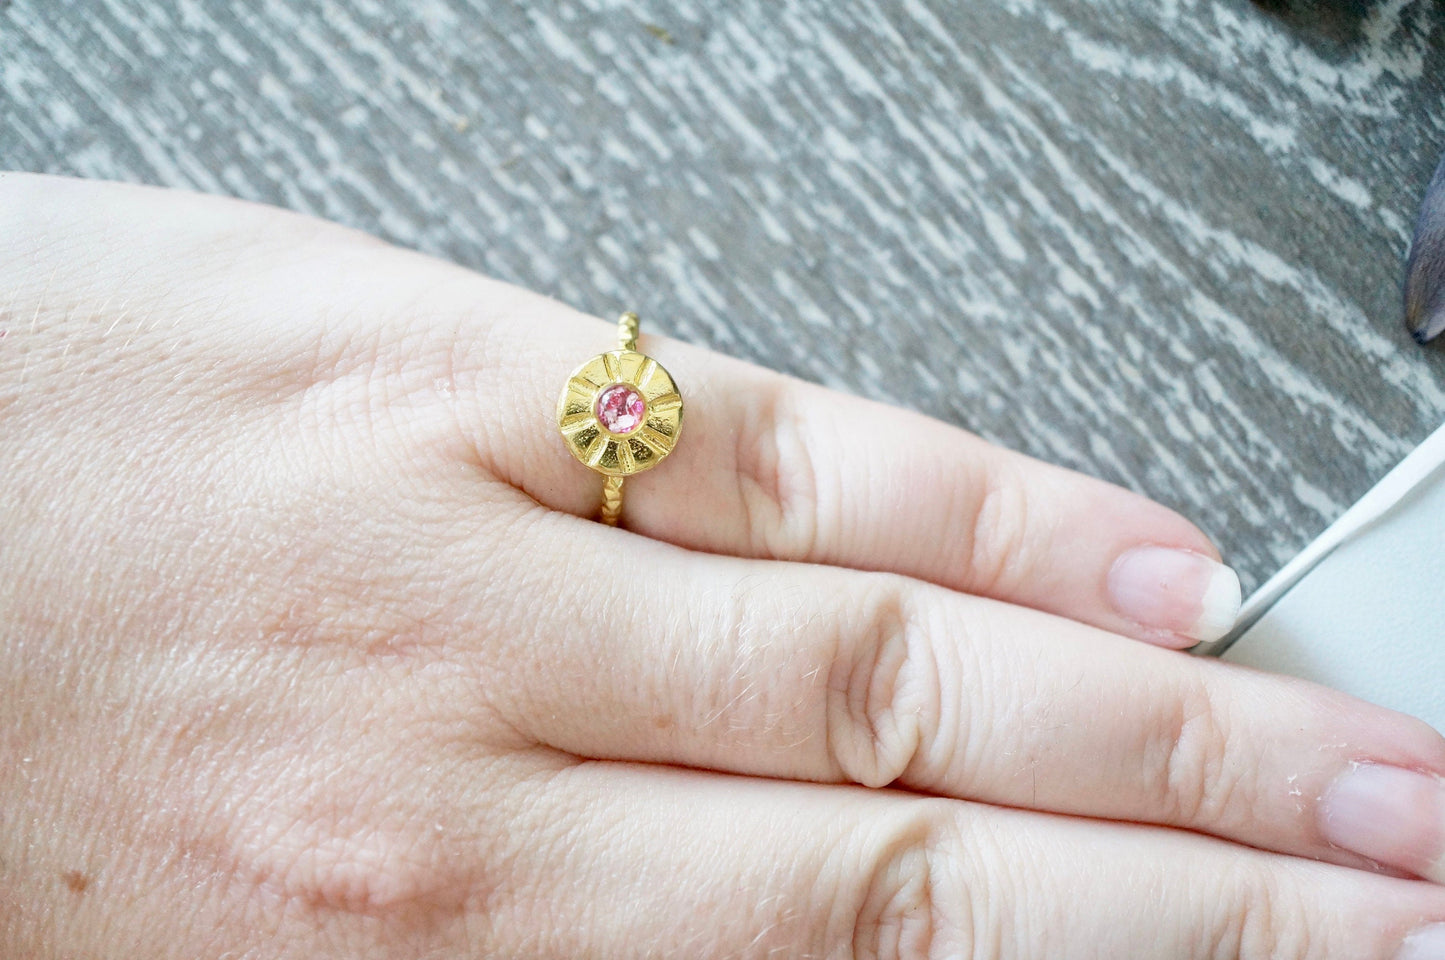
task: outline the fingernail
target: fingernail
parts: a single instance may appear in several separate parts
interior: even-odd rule
[[[1419,928],[1406,938],[1394,960],[1445,960],[1445,924],[1438,923]]]
[[[1321,798],[1318,813],[1320,829],[1327,842],[1383,864],[1392,866],[1438,882],[1445,882],[1445,872],[1440,861],[1445,848],[1445,791],[1436,777],[1386,765],[1363,764],[1352,767],[1330,784]]]
[[[1423,344],[1445,331],[1445,158],[1442,158],[1427,189],[1419,214],[1406,265],[1405,294],[1406,325],[1416,340]]]
[[[1117,559],[1108,575],[1108,590],[1117,612],[1143,626],[1167,630],[1201,642],[1219,639],[1233,626],[1242,603],[1239,578],[1232,569],[1201,554],[1156,546],[1133,548]]]

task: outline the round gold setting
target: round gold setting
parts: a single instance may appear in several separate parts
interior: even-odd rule
[[[672,451],[680,434],[684,403],[670,374],[653,359],[636,351],[623,349],[601,354],[578,367],[567,381],[558,400],[557,424],[573,456],[592,469],[608,477],[627,477],[655,467]],[[598,402],[605,392],[618,385],[634,389],[645,405],[636,428],[620,432],[610,431],[599,414]]]
[[[573,371],[556,402],[556,424],[573,456],[606,477],[628,477],[657,466],[674,448],[682,429],[682,399],[671,375],[653,358],[626,348],[596,355]],[[598,401],[609,393],[643,401],[639,417],[627,414],[610,422],[617,431],[608,428],[607,411],[598,410]],[[619,386],[634,390],[636,396],[613,389]]]
[[[597,356],[578,367],[565,383],[557,403],[557,425],[568,448],[579,461],[604,476],[600,522],[613,527],[621,521],[624,478],[655,467],[674,449],[682,426],[683,402],[671,375],[654,360],[638,351],[639,319],[634,312],[623,313],[618,322],[618,349]]]

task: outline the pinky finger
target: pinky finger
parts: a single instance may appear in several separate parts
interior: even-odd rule
[[[550,778],[541,801],[532,796],[519,827],[547,837],[547,843],[529,844],[511,866],[515,899],[493,911],[489,955],[545,957],[803,957],[1010,960],[1147,957],[1157,960],[1429,960],[1433,923],[1445,920],[1445,891],[1435,886],[1261,852],[1179,831],[1075,819],[863,788],[759,780],[651,766],[587,761]]]

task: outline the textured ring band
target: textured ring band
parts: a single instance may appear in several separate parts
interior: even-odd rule
[[[569,449],[578,460],[604,477],[602,523],[614,526],[619,522],[622,506],[622,491],[625,478],[658,465],[672,450],[680,434],[684,403],[670,374],[660,364],[637,350],[639,322],[636,313],[624,313],[618,323],[619,348],[597,356],[578,367],[565,383],[557,404],[557,425]]]

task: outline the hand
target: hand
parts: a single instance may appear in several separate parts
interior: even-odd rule
[[[138,188],[0,175],[0,682],[0,956],[33,958],[910,957],[1391,958],[1413,930],[1412,957],[1440,956],[1445,889],[1364,870],[1373,857],[1400,871],[1442,878],[1444,742],[1423,724],[1315,687],[1185,656],[1119,634],[1180,646],[1229,611],[1229,581],[1206,538],[1181,518],[1132,494],[1010,453],[915,415],[829,392],[653,335],[642,346],[675,374],[689,404],[681,444],[663,467],[628,482],[624,531],[595,524],[601,480],[569,457],[551,419],[557,392],[572,367],[612,346],[613,328],[547,300],[313,220],[232,202]]]

